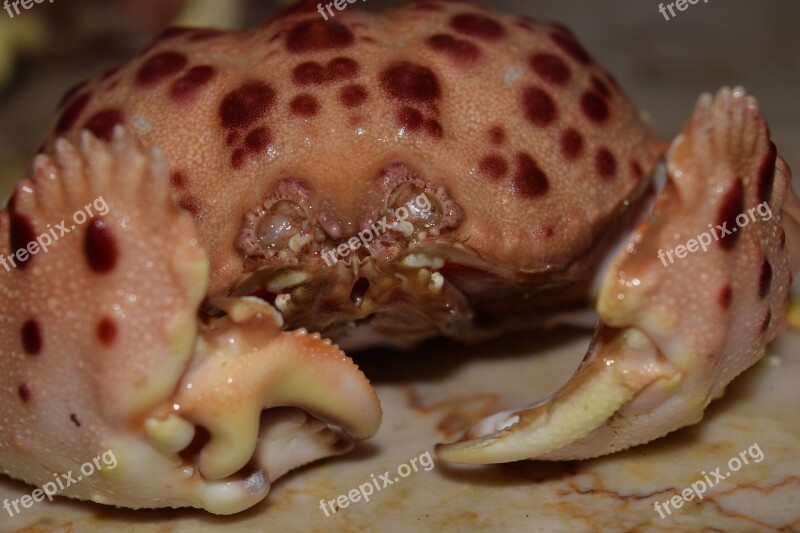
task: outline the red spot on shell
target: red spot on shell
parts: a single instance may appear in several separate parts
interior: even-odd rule
[[[584,143],[583,136],[576,130],[571,128],[564,131],[561,137],[561,141],[560,141],[562,153],[567,160],[574,160],[582,155],[584,147]]]
[[[251,80],[228,94],[221,103],[219,112],[222,124],[225,128],[239,128],[249,126],[267,114],[274,103],[276,96],[275,91],[264,82]]]
[[[137,73],[136,77],[136,81],[139,86],[146,88],[152,88],[168,78],[174,76],[189,64],[187,57],[183,54],[177,52],[167,51],[155,55],[146,60]]]
[[[410,131],[415,131],[422,127],[424,120],[422,113],[418,110],[410,107],[403,107],[397,111],[397,121],[400,126]]]
[[[344,57],[337,57],[330,61],[328,65],[328,78],[333,81],[342,81],[351,79],[357,76],[360,70],[360,66],[358,62],[350,58]]]
[[[546,194],[549,189],[549,181],[545,173],[531,156],[525,153],[521,153],[517,155],[517,164],[518,170],[513,180],[512,187],[513,192],[521,196],[529,198],[539,197]]]
[[[540,127],[546,127],[553,123],[557,117],[557,112],[556,105],[552,97],[548,93],[541,89],[536,87],[529,87],[523,94],[523,106],[527,119],[533,124]]]
[[[732,301],[733,293],[731,285],[726,285],[722,290],[719,295],[718,301],[720,306],[725,310],[727,310],[731,307]]]
[[[381,84],[386,93],[398,101],[426,102],[438,99],[441,95],[441,89],[436,75],[427,67],[406,61],[402,61],[389,66],[380,75]]]
[[[120,110],[114,109],[106,109],[97,112],[88,119],[83,128],[87,129],[91,132],[98,138],[107,141],[111,141],[114,127],[124,123],[124,115]]]
[[[89,222],[84,242],[84,254],[90,268],[96,273],[104,274],[113,270],[117,263],[119,255],[117,243],[112,231],[105,221],[99,218],[94,218]]]
[[[545,81],[554,85],[563,86],[567,84],[571,77],[571,72],[568,66],[561,58],[556,55],[548,53],[538,53],[533,55],[529,59],[529,64],[532,70],[537,74]]]
[[[611,92],[606,84],[596,76],[592,76],[591,80],[594,88],[596,92],[603,96],[607,98],[611,96]]]
[[[617,169],[617,161],[615,157],[608,149],[602,148],[597,153],[595,159],[596,170],[601,177],[605,179],[609,179],[615,176]]]
[[[309,118],[315,116],[319,111],[320,105],[317,99],[313,96],[309,94],[302,94],[295,97],[290,103],[290,110],[296,115],[305,118]]]
[[[178,207],[188,212],[192,215],[195,220],[200,220],[202,217],[202,210],[199,201],[195,198],[190,196],[180,199],[177,203]],[[244,155],[242,155],[242,162],[244,159]]]
[[[188,181],[188,177],[184,172],[179,170],[172,173],[170,179],[172,186],[179,189],[183,188],[187,185]]]
[[[769,150],[762,163],[759,171],[758,184],[758,195],[759,203],[769,202],[772,193],[776,168],[778,155],[776,145],[771,141]]]
[[[481,53],[479,48],[471,42],[465,40],[459,39],[447,34],[436,34],[427,39],[426,43],[431,49],[448,57],[454,62],[458,64],[467,65],[474,63],[479,59]]]
[[[43,347],[43,338],[39,324],[35,319],[31,319],[24,323],[21,332],[23,348],[26,354],[33,356],[39,355]]]
[[[78,120],[92,97],[92,93],[86,93],[74,100],[62,113],[59,118],[55,128],[56,134],[61,134],[72,128]]]
[[[425,129],[428,135],[436,139],[441,139],[444,135],[444,131],[442,126],[438,120],[433,119],[425,122]]]
[[[729,251],[733,249],[738,241],[741,232],[737,230],[736,221],[736,217],[742,213],[744,204],[744,186],[742,180],[738,179],[731,189],[725,195],[722,201],[718,215],[718,226],[726,225],[726,229],[732,233],[721,237],[720,244],[724,250]]]
[[[581,45],[570,33],[564,32],[555,32],[551,34],[551,39],[565,52],[578,62],[587,65],[591,63],[591,59],[589,55]]]
[[[479,171],[481,175],[491,181],[498,181],[506,175],[508,171],[508,164],[502,156],[498,154],[493,154],[483,158],[479,164]]]
[[[492,19],[483,15],[469,13],[465,13],[454,16],[451,20],[450,26],[456,31],[462,34],[488,41],[497,41],[503,38],[505,32],[503,28],[499,23]]]
[[[231,166],[235,169],[240,169],[244,164],[246,153],[244,149],[236,149],[233,153],[231,157]],[[187,204],[180,207],[190,211],[192,210]]]
[[[104,346],[109,347],[113,345],[116,340],[118,332],[116,322],[110,317],[104,317],[97,323],[97,335],[98,339]]]
[[[268,127],[264,126],[255,129],[248,134],[245,139],[245,146],[253,153],[261,152],[270,145],[272,141],[272,137],[270,129]]]
[[[182,103],[190,100],[201,89],[215,77],[217,73],[213,67],[206,65],[192,67],[186,74],[174,81],[170,88],[170,96],[175,100]]]
[[[300,86],[315,85],[323,84],[327,78],[327,68],[316,62],[305,62],[296,66],[293,71],[293,79],[296,84]]]
[[[288,34],[286,38],[286,46],[289,51],[295,53],[308,53],[349,47],[354,43],[354,36],[348,28],[336,21],[324,21],[320,19],[313,19],[304,21],[295,26]]]
[[[765,259],[762,265],[759,280],[759,297],[763,299],[768,295],[772,284],[773,276],[773,270],[769,260]]]
[[[546,239],[551,239],[556,233],[556,228],[552,225],[546,225],[542,226],[539,226],[533,230],[533,234],[538,237]]]
[[[10,242],[13,255],[22,250],[26,250],[29,244],[36,241],[37,235],[32,222],[30,218],[24,215],[13,213],[13,209],[10,219]],[[23,262],[17,257],[16,261],[20,269],[24,270],[29,266],[32,261],[34,256],[30,254],[26,251],[27,256]]]
[[[293,79],[296,84],[301,86],[312,85],[320,85],[325,83],[349,80],[355,77],[359,74],[361,68],[359,63],[351,58],[343,57],[338,57],[331,60],[326,67],[316,62],[305,62],[296,66],[293,71]]]
[[[506,134],[504,128],[497,126],[490,129],[488,133],[490,142],[496,145],[500,145],[504,143],[506,139]]]
[[[342,88],[339,94],[340,100],[345,107],[350,108],[358,107],[364,104],[368,98],[368,90],[362,85],[349,85]]]
[[[785,230],[781,225],[780,230],[779,239],[779,243],[781,250],[784,250],[786,245],[786,234]]]
[[[609,117],[609,110],[608,106],[604,100],[594,92],[588,91],[583,94],[581,101],[581,108],[586,117],[593,122],[598,124],[606,122]]]
[[[31,397],[31,393],[29,387],[25,384],[21,384],[18,388],[18,394],[20,398],[23,403],[29,403]]]

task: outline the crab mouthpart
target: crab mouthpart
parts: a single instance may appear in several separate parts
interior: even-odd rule
[[[303,330],[283,332],[281,315],[267,303],[257,298],[218,298],[213,304],[228,314],[223,318],[215,319],[201,330],[193,359],[169,408],[146,422],[147,436],[151,443],[163,452],[180,454],[181,458],[193,464],[204,482],[202,500],[211,512],[227,514],[246,509],[267,495],[271,483],[288,471],[316,460],[349,451],[357,440],[368,438],[376,433],[382,417],[378,398],[357,366],[329,341]]]

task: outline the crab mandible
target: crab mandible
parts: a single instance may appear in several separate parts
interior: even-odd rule
[[[313,3],[301,3],[252,32],[171,29],[133,61],[68,93],[28,178],[21,182],[0,219],[0,252],[12,266],[0,274],[0,352],[7,375],[0,397],[0,466],[13,477],[38,485],[110,448],[119,466],[70,487],[64,495],[127,507],[194,506],[221,514],[238,512],[265,498],[272,481],[294,467],[347,449],[376,432],[382,418],[378,400],[362,373],[327,337],[349,347],[382,341],[408,345],[437,334],[472,341],[581,309],[595,293],[600,323],[589,353],[572,380],[550,399],[485,419],[458,442],[438,447],[441,458],[459,462],[488,463],[528,459],[588,458],[641,444],[701,419],[704,409],[734,377],[758,360],[782,327],[792,274],[800,264],[800,209],[787,166],[778,155],[754,99],[739,88],[701,97],[691,120],[669,151],[662,190],[652,180],[665,149],[615,82],[562,26],[497,13],[473,4],[427,0],[374,16],[349,7],[326,23]],[[730,228],[759,205],[769,215],[666,267],[662,253],[717,226]],[[92,209],[84,223],[69,227],[76,213]],[[46,232],[53,242],[46,252],[35,239]]]

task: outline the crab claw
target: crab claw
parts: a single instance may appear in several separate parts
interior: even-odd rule
[[[0,390],[0,471],[35,486],[52,484],[54,473],[78,472],[93,457],[99,471],[59,491],[63,496],[134,508],[197,507],[222,515],[245,510],[265,498],[273,481],[297,466],[351,449],[354,441],[376,433],[382,415],[377,398],[360,370],[331,342],[302,331],[284,332],[282,318],[268,303],[255,298],[224,298],[211,302],[225,314],[206,323],[198,318],[213,275],[194,219],[175,207],[170,196],[169,175],[164,155],[156,149],[145,151],[119,127],[108,144],[84,132],[78,145],[59,138],[54,155],[38,155],[30,178],[20,183],[7,210],[0,211],[0,259],[41,242],[41,250],[0,277],[0,356],[7,385]],[[53,223],[62,228],[63,238],[41,239]]]
[[[202,438],[197,455],[198,472],[207,480],[220,480],[233,475],[247,467],[263,472],[266,479],[273,480],[292,469],[318,459],[347,452],[352,448],[354,440],[368,438],[376,432],[381,422],[381,411],[377,397],[364,376],[350,359],[330,341],[305,331],[283,332],[281,315],[267,303],[255,297],[217,299],[214,303],[228,315],[203,329],[190,367],[184,376],[177,394],[170,400],[174,405],[159,418],[150,419],[149,424],[167,423],[170,430],[156,431],[152,442],[171,452],[181,445],[189,447],[191,439]],[[168,418],[174,415],[198,428],[190,433]],[[340,427],[345,435],[340,435],[328,427],[328,423]],[[297,409],[278,409],[273,413],[271,409],[288,405]],[[218,513],[227,509],[211,509]]]
[[[783,328],[792,275],[800,265],[800,203],[791,188],[790,171],[778,154],[754,99],[738,88],[721,90],[715,98],[704,94],[684,131],[673,143],[667,163],[669,178],[648,219],[636,229],[605,273],[597,307],[601,321],[586,357],[568,384],[548,399],[525,408],[498,413],[474,425],[459,442],[439,446],[436,451],[445,460],[466,463],[494,463],[527,459],[581,459],[604,455],[653,440],[679,428],[701,421],[706,405],[723,394],[725,386],[764,355],[766,346]]]

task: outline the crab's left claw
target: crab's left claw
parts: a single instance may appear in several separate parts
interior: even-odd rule
[[[569,383],[549,399],[529,407],[495,414],[472,427],[462,441],[437,447],[442,459],[465,463],[494,463],[534,458],[551,460],[591,458],[651,441],[681,427],[699,422],[708,403],[723,394],[725,386],[764,355],[766,346],[783,328],[792,273],[800,267],[800,202],[792,190],[790,171],[777,152],[754,99],[740,89],[724,89],[715,97],[703,96],[683,133],[673,143],[668,160],[669,181],[656,202],[653,213],[636,231],[605,273],[598,305],[601,322],[587,356]]]

